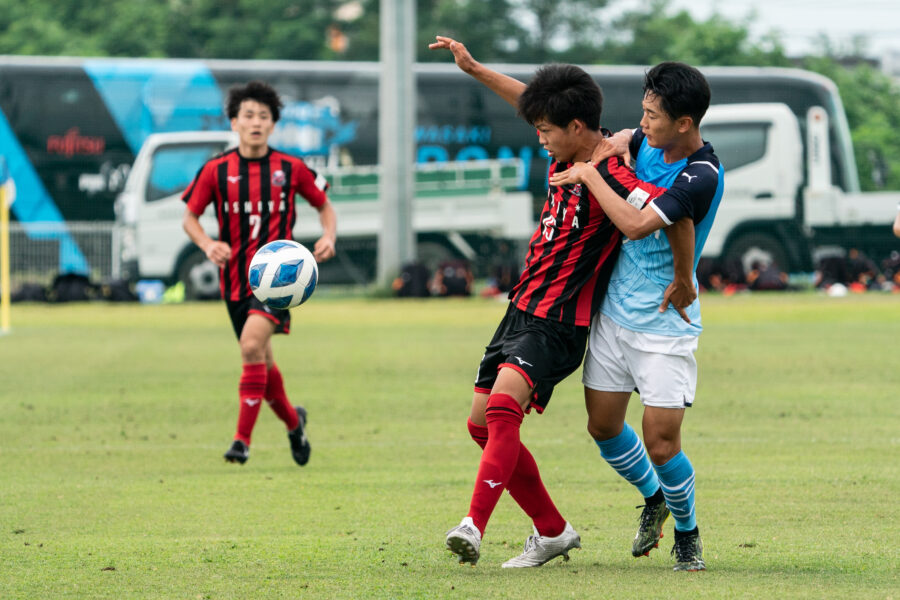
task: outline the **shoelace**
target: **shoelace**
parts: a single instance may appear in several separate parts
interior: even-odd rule
[[[689,537],[676,537],[671,551],[670,552],[670,556],[675,555],[677,562],[689,562],[694,559],[693,554],[694,549],[693,538]]]
[[[524,547],[523,553],[527,553],[535,549],[540,546],[538,536],[530,535],[526,540]]]
[[[652,519],[655,518],[656,509],[658,509],[659,505],[649,505],[645,504],[636,506],[635,508],[640,508],[642,509],[647,508],[651,510],[643,510],[640,516],[640,522],[639,527],[642,531],[649,526]]]
[[[476,538],[478,537],[475,532],[470,526],[466,525],[460,525],[454,528],[453,528],[447,532],[448,535],[455,530],[462,532],[460,533],[465,533],[472,536]]]
[[[465,533],[474,537],[478,537],[477,536],[474,531],[470,526],[466,525],[460,527],[460,531],[465,532]]]

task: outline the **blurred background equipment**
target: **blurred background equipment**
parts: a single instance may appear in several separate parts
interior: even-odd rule
[[[531,130],[505,105],[426,47],[437,31],[459,36],[479,59],[525,81],[542,61],[568,61],[584,65],[597,79],[605,93],[603,124],[612,130],[638,125],[643,66],[599,66],[597,62],[645,65],[672,58],[700,66],[711,83],[714,102],[703,128],[727,168],[726,195],[702,260],[741,269],[732,279],[744,279],[754,261],[775,263],[783,273],[810,275],[821,253],[856,248],[878,264],[899,246],[888,234],[897,194],[880,190],[900,188],[900,164],[887,158],[899,154],[900,93],[890,77],[895,60],[878,63],[863,42],[833,43],[823,36],[806,56],[789,56],[777,31],[759,36],[755,18],[731,22],[717,13],[701,20],[675,2],[634,3],[570,1],[571,15],[547,10],[552,4],[536,0],[432,3],[415,2],[413,42],[414,102],[412,140],[416,170],[410,224],[416,258],[434,269],[445,260],[469,260],[475,278],[491,277],[498,247],[508,244],[519,263],[536,213],[543,202],[547,159]],[[322,272],[324,282],[370,285],[377,279],[378,235],[386,225],[377,197],[383,137],[387,105],[380,100],[379,26],[392,22],[374,0],[321,2],[301,15],[295,3],[269,2],[251,16],[235,5],[111,2],[118,26],[99,28],[95,8],[77,3],[53,10],[33,28],[12,27],[0,32],[0,51],[24,55],[0,55],[0,143],[21,198],[12,209],[11,240],[43,248],[11,251],[13,291],[26,282],[49,284],[57,274],[79,273],[93,280],[148,277],[183,284],[188,298],[215,294],[217,272],[184,248],[163,207],[214,149],[193,131],[225,136],[229,125],[222,114],[223,89],[256,77],[272,82],[287,102],[272,145],[302,156],[314,168],[339,180],[344,197],[336,203],[343,229],[336,256]],[[152,154],[152,173],[142,189],[124,189],[143,149],[156,134],[174,135],[193,132]],[[466,192],[460,191],[459,165],[481,160],[518,162],[516,175],[477,189],[478,167],[463,167]],[[158,255],[145,231],[157,226],[159,236],[173,235],[178,257]],[[47,261],[18,267],[20,253]],[[498,204],[488,219],[472,211]],[[53,5],[47,0],[34,0],[25,11]],[[98,258],[96,248],[106,244],[112,256]],[[116,200],[124,192],[147,200]],[[89,229],[99,242],[85,242]],[[62,22],[67,36],[55,35]]]

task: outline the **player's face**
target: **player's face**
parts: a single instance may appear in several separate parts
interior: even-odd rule
[[[571,162],[576,151],[578,141],[574,132],[574,121],[569,123],[566,127],[560,127],[551,123],[545,119],[540,119],[534,123],[539,135],[539,142],[548,153],[550,157],[559,162]]]
[[[242,153],[248,150],[255,154],[267,148],[267,141],[274,128],[274,123],[271,111],[267,105],[256,101],[248,99],[243,101],[240,105],[237,116],[231,120],[232,130],[239,134],[240,146]]]
[[[663,110],[659,96],[648,92],[642,101],[643,115],[640,125],[649,145],[656,148],[667,148],[680,136],[678,122],[674,120]]]

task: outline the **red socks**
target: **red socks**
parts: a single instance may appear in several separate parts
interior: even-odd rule
[[[485,447],[488,439],[488,430],[486,426],[482,426],[475,424],[470,417],[467,421],[467,425],[470,436],[483,451]]]
[[[483,534],[488,520],[511,476],[518,460],[520,445],[519,430],[524,414],[517,401],[509,395],[501,394],[492,394],[488,401],[486,411],[488,438],[481,459],[468,514],[472,518],[475,525]]]
[[[562,533],[565,527],[565,521],[555,506],[542,482],[538,468],[533,457],[525,446],[520,443],[518,459],[514,470],[506,488],[517,503],[532,520],[540,535],[554,537]],[[488,428],[474,423],[469,419],[467,423],[470,436],[484,450],[488,439]],[[479,528],[483,535],[484,530]]]
[[[509,489],[514,498],[535,521],[535,525],[541,535],[554,536],[559,535],[565,527],[565,522],[552,503],[543,485],[534,459],[520,441],[520,427],[524,414],[518,402],[511,396],[504,394],[492,394],[489,398],[486,410],[487,428],[482,428],[470,423],[470,432],[477,443],[484,439],[483,429],[487,429],[487,438],[481,460],[468,514],[483,535],[490,516],[504,488]]]
[[[249,446],[253,429],[258,416],[262,400],[266,401],[279,418],[285,423],[289,431],[295,430],[299,423],[296,411],[289,401],[284,388],[283,379],[277,365],[273,365],[268,371],[265,363],[244,364],[239,386],[240,407],[236,434],[234,439],[239,439]]]
[[[243,369],[239,384],[239,393],[240,405],[237,428],[235,439],[240,440],[249,446],[253,428],[257,419],[266,388],[267,371],[265,363],[252,363],[243,365]]]
[[[288,399],[284,388],[283,379],[277,365],[273,364],[268,371],[265,390],[264,397],[269,405],[275,413],[286,425],[288,431],[293,431],[299,424],[299,418],[294,408],[290,403]]]

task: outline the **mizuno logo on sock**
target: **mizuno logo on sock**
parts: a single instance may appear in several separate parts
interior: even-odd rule
[[[248,398],[243,401],[248,405],[248,406],[253,407],[260,403],[262,399],[255,398],[257,399]]]
[[[495,482],[492,480],[483,480],[483,482],[489,485],[492,489],[502,484],[502,482]]]

